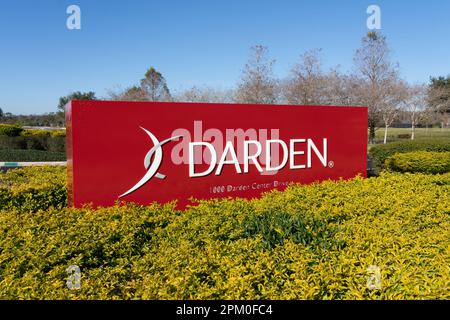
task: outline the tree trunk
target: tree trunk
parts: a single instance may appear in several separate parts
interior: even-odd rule
[[[416,119],[415,115],[415,111],[412,112],[411,123],[411,140],[414,140],[415,130],[415,123]]]
[[[385,125],[384,141],[384,144],[388,143],[387,142],[387,137],[388,129],[388,125]]]

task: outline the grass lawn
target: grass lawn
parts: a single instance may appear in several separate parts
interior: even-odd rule
[[[415,133],[415,139],[418,140],[429,138],[450,138],[450,128],[427,128],[416,128]],[[409,137],[405,138],[399,137],[399,135],[404,135],[411,134],[411,128],[388,128],[387,142],[408,141],[411,139]],[[384,128],[378,128],[375,133],[375,144],[368,144],[368,152],[371,148],[371,147],[377,144],[383,143],[384,137]]]
[[[416,128],[415,133],[415,139],[427,138],[434,137],[432,138],[445,137],[450,137],[450,128],[427,128],[429,129],[423,128]],[[409,138],[399,138],[398,135],[404,135],[411,134],[411,128],[388,128],[388,142],[403,140],[407,140]],[[384,137],[384,128],[379,128],[376,132],[375,136],[377,141],[383,141]]]

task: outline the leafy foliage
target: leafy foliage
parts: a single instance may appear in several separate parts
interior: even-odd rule
[[[48,130],[22,130],[19,135],[14,136],[0,135],[0,150],[8,150],[6,151],[1,151],[2,157],[0,160],[5,161],[23,161],[21,160],[16,160],[14,155],[12,158],[8,156],[12,154],[28,155],[26,157],[36,161],[54,160],[55,154],[48,153],[24,152],[17,152],[14,150],[36,150],[47,151],[57,153],[65,153],[65,130],[56,130],[52,131]],[[59,154],[56,159],[61,159]],[[64,156],[62,160],[66,160]]]
[[[0,210],[14,210],[18,212],[36,211],[40,209],[47,209],[51,207],[62,208],[67,205],[67,195],[65,177],[65,167],[47,167],[39,166],[37,167],[28,167],[20,169],[9,170],[5,173],[0,174]]]
[[[64,113],[60,112],[55,113],[51,113],[28,115],[14,115],[10,113],[5,113],[3,117],[0,117],[0,123],[13,124],[17,124],[23,126],[57,126],[61,127],[65,125],[65,120]]]
[[[95,92],[90,91],[88,92],[83,92],[78,91],[70,93],[66,96],[60,97],[59,102],[57,108],[58,108],[58,112],[65,112],[64,108],[67,103],[72,100],[97,100]]]
[[[387,172],[376,178],[331,182],[309,185],[293,185],[283,192],[273,191],[256,200],[220,199],[201,201],[184,211],[175,210],[172,204],[143,206],[129,204],[95,210],[89,209],[64,209],[65,201],[61,199],[59,208],[50,197],[47,206],[42,200],[34,208],[32,199],[16,207],[0,205],[0,298],[41,299],[319,299],[449,299],[450,215],[450,175],[397,174]],[[0,176],[2,195],[10,191],[9,199],[16,199],[21,195],[35,199],[34,192],[50,194],[50,190],[64,190],[64,171],[60,168],[33,168],[25,170],[14,170]],[[71,264],[81,267],[81,290],[70,290],[66,287],[67,269]],[[373,291],[368,288],[368,268],[373,265],[381,269],[381,288]]]
[[[20,135],[23,130],[20,126],[12,124],[0,124],[0,135],[11,137],[16,137]]]
[[[450,152],[450,138],[436,138],[434,139],[426,139],[407,141],[396,142],[383,145],[379,145],[373,146],[370,150],[370,156],[374,161],[376,166],[380,169],[384,168],[384,165],[387,158],[397,153],[404,153],[418,151],[443,152]]]
[[[389,170],[400,172],[407,172],[416,173],[416,172],[432,174],[440,174],[450,172],[450,152],[433,152],[420,151],[416,152],[394,154],[385,160],[385,167]]]
[[[51,131],[47,130],[31,129],[27,129],[22,132],[22,136],[26,136],[43,137],[47,137],[51,136]]]

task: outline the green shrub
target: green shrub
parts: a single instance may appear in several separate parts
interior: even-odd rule
[[[26,137],[25,142],[26,140],[27,148],[25,149],[32,150],[44,150],[44,151],[48,150],[47,141],[48,141],[48,137],[44,136],[28,136],[30,137]]]
[[[396,136],[400,139],[411,139],[411,134],[399,134]]]
[[[401,153],[395,154],[386,159],[385,164],[386,169],[398,172],[423,173],[434,174],[440,174],[450,172],[450,152],[435,152],[419,151],[417,152]]]
[[[65,131],[63,130],[52,131],[46,130],[26,130],[22,135],[26,137],[27,149],[40,150],[55,152],[65,152]]]
[[[13,137],[8,136],[4,135],[0,135],[0,150],[15,149],[26,149],[27,147],[27,142],[25,138],[21,136]]]
[[[29,162],[52,161],[66,161],[66,152],[53,152],[37,150],[26,150],[8,149],[4,150],[0,149],[0,162]]]
[[[66,135],[66,131],[64,130],[49,130],[31,129],[27,129],[22,132],[22,136],[26,136],[45,137],[65,137]]]
[[[32,129],[27,129],[22,132],[22,136],[26,136],[41,137],[50,137],[51,135],[51,131],[46,130]]]
[[[383,169],[386,159],[396,153],[403,153],[417,151],[443,152],[450,151],[450,137],[448,138],[430,139],[414,140],[410,141],[396,142],[385,144],[372,146],[370,149],[370,156],[373,160],[378,169]]]
[[[0,150],[5,149],[19,149],[38,150],[42,150],[54,152],[65,152],[65,136],[61,134],[54,135],[39,135],[27,134],[20,136],[12,137],[10,136],[0,135]]]
[[[65,152],[66,150],[66,140],[65,136],[53,136],[52,134],[52,137],[48,138],[46,142],[46,149],[47,151],[56,152]]]
[[[317,219],[300,214],[294,215],[281,211],[265,212],[259,215],[248,215],[243,223],[244,237],[253,237],[260,236],[263,246],[270,249],[282,244],[289,239],[294,243],[299,244],[316,246],[320,246],[327,248],[331,247],[335,243],[330,241],[331,236],[336,233],[339,229],[332,228],[326,219]]]
[[[66,167],[51,167],[37,166],[35,167],[28,167],[17,169],[12,169],[0,174],[0,210],[15,210],[19,212],[36,211],[42,209],[47,209],[51,207],[62,208],[66,206],[67,202],[67,195],[65,177]]]
[[[66,131],[64,130],[55,130],[51,132],[51,136],[54,137],[66,137]]]
[[[386,172],[375,178],[292,186],[283,192],[273,191],[256,200],[230,199],[205,200],[183,211],[175,210],[171,204],[146,206],[128,205],[97,209],[67,209],[41,205],[25,210],[9,207],[0,211],[0,298],[7,299],[439,299],[450,299],[448,265],[450,242],[450,175],[399,174]],[[60,187],[64,180],[62,168],[33,168],[33,170],[14,170],[2,175],[1,181],[7,190],[13,189],[16,194],[33,194],[33,189],[48,193],[54,180]],[[69,276],[66,270],[72,264],[81,268],[81,290],[69,290],[65,284]],[[372,290],[367,285],[372,265],[381,269],[381,288]]]
[[[15,137],[20,135],[23,130],[20,126],[16,125],[8,124],[0,124],[0,135],[8,136],[11,137]]]

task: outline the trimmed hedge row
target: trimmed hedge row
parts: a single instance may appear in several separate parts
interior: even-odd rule
[[[0,124],[0,150],[39,150],[53,152],[65,152],[65,136],[66,134],[64,130],[48,131],[50,130],[38,130],[34,129],[26,130],[17,125],[4,124]],[[0,158],[0,161],[17,161],[11,158]],[[35,159],[38,161],[46,161],[48,157],[43,157],[45,158]],[[2,156],[8,156],[8,154],[3,153]]]
[[[0,150],[14,149],[19,150],[37,150],[53,152],[65,152],[65,137],[57,136],[59,137],[43,136],[20,136],[16,137],[2,136],[0,134]]]
[[[373,160],[378,169],[383,169],[386,159],[391,156],[397,153],[402,153],[418,151],[443,152],[450,152],[450,137],[448,138],[424,139],[419,140],[396,142],[385,144],[377,145],[372,147],[369,152],[370,156]]]
[[[0,161],[5,162],[29,162],[52,161],[66,161],[66,152],[54,152],[38,150],[13,150],[15,149],[4,150],[0,149]]]
[[[450,152],[433,152],[420,151],[416,152],[402,153],[395,154],[386,159],[385,164],[385,168],[392,171],[401,172],[439,174],[450,172]]]
[[[327,182],[305,186],[295,185],[282,192],[271,192],[257,200],[228,199],[204,201],[184,211],[175,211],[172,205],[118,206],[96,210],[49,208],[42,204],[37,212],[11,209],[0,211],[0,298],[13,299],[275,299],[449,299],[450,220],[450,174],[438,175],[383,173],[380,177],[367,179],[357,178],[350,181]],[[53,168],[48,173],[31,170],[17,171],[0,180],[5,184],[13,182],[15,196],[29,193],[26,189],[43,191],[53,186],[40,186],[41,181],[56,179],[61,183],[63,173]],[[81,267],[81,290],[69,290],[66,285],[69,276],[66,270],[71,264]],[[381,275],[380,289],[371,289],[368,283],[378,267]]]

